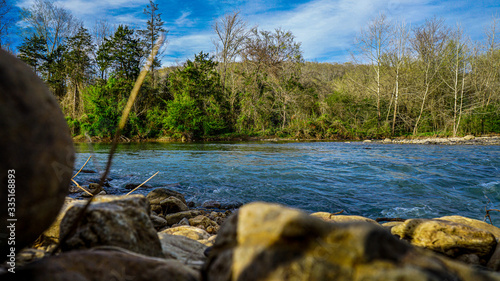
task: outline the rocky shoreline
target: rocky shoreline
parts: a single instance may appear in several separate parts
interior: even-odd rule
[[[215,209],[217,202],[208,202],[205,209],[190,209],[183,195],[167,188],[156,188],[147,195],[116,196],[112,195],[97,196],[84,215],[79,216],[86,200],[67,199],[56,221],[29,247],[17,254],[15,275],[6,271],[7,263],[2,267],[0,279],[5,280],[256,280],[500,280],[500,229],[484,222],[459,216],[451,216],[432,219],[410,219],[392,222],[380,223],[368,218],[322,212],[310,214],[280,205],[261,202],[249,203],[234,211]],[[59,242],[60,250],[51,255]],[[77,229],[71,229],[78,219]],[[63,242],[60,237],[68,237]]]
[[[376,140],[372,142],[388,144],[392,143],[399,144],[415,144],[452,145],[500,145],[500,136],[491,136],[477,137],[470,135],[463,137],[433,138],[409,139],[392,139]],[[366,142],[371,142],[370,140]]]

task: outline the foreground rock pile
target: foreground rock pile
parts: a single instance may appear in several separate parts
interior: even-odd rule
[[[428,219],[412,219],[382,224],[364,217],[335,215],[324,213],[309,214],[279,205],[259,202],[245,205],[231,215],[229,211],[202,209],[189,209],[183,194],[160,187],[150,192],[147,197],[141,195],[121,196],[98,196],[82,217],[80,213],[86,201],[67,199],[56,222],[30,247],[17,255],[18,267],[15,274],[3,273],[0,280],[249,280],[500,280],[500,251],[497,247],[500,229],[483,222],[457,216]],[[64,236],[68,237],[60,245],[61,251],[52,256],[48,254]]]

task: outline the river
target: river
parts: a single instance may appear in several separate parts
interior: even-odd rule
[[[185,194],[187,200],[195,202],[198,206],[207,200],[217,200],[223,204],[244,203],[255,201],[275,202],[312,212],[318,211],[335,212],[344,210],[344,214],[376,217],[430,218],[448,215],[460,215],[482,220],[485,214],[485,208],[500,208],[500,146],[431,145],[389,144],[353,142],[247,142],[243,143],[132,143],[119,145],[112,164],[109,194],[123,194],[129,191],[122,187],[128,183],[141,183],[159,170],[158,175],[146,183],[154,187],[165,186]],[[79,168],[89,156],[94,155],[85,168],[100,171],[105,167],[110,144],[77,144],[77,159],[75,167]],[[98,176],[91,173],[82,173],[75,178],[81,183]],[[152,188],[140,188],[134,193],[147,194]],[[500,213],[492,213],[493,220],[500,221]]]

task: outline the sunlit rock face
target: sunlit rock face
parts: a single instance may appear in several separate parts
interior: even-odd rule
[[[16,58],[4,51],[0,50],[0,233],[0,261],[4,261],[13,249],[17,252],[37,238],[56,218],[67,194],[73,168],[75,153],[70,133],[63,115],[56,100],[45,85],[29,67]],[[10,228],[6,226],[15,226]]]

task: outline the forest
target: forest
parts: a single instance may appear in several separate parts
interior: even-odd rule
[[[129,123],[123,132],[123,138],[135,140],[227,140],[251,137],[268,137],[335,140],[399,137],[480,135],[500,133],[500,46],[498,36],[498,22],[494,17],[485,31],[484,42],[472,42],[460,26],[451,27],[438,17],[430,18],[418,26],[410,26],[404,22],[391,21],[383,14],[371,20],[353,39],[351,63],[318,63],[304,60],[300,44],[291,31],[281,29],[267,30],[249,26],[239,12],[231,12],[213,22],[214,54],[201,51],[178,66],[162,67],[161,53],[155,60],[131,112]],[[168,35],[159,6],[152,1],[143,10],[149,21],[141,30],[124,25],[112,26],[100,20],[90,30],[68,11],[49,0],[36,0],[31,7],[22,11],[19,19],[25,26],[22,43],[13,52],[36,72],[57,98],[73,135],[105,140],[112,137],[128,97],[141,68],[161,33]],[[0,21],[0,38],[6,38],[7,34]],[[6,45],[0,39],[0,46],[7,49]],[[6,2],[0,1],[3,11]]]

